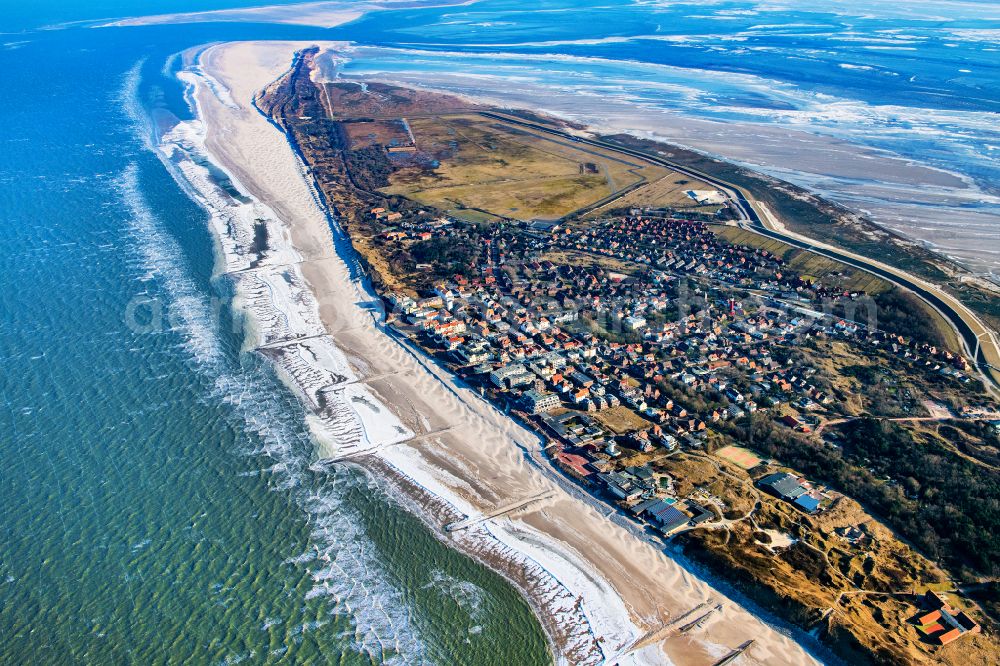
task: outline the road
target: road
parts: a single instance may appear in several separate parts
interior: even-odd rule
[[[909,422],[913,423],[955,420],[975,420],[950,415],[907,417],[880,417],[867,414],[863,416],[853,416],[835,419],[823,422],[815,429],[815,434],[819,435],[828,427],[858,420],[864,418],[873,418],[879,421],[900,422]]]
[[[493,112],[483,111],[480,115],[506,123],[518,125],[575,142],[625,154],[703,181],[712,185],[725,194],[740,218],[739,227],[781,241],[790,245],[861,269],[914,293],[943,316],[959,335],[968,357],[973,359],[974,364],[987,389],[996,396],[1000,391],[1000,340],[995,332],[981,321],[978,316],[956,298],[936,285],[886,264],[776,228],[769,212],[764,209],[741,188],[696,169],[681,165],[654,154],[572,134],[552,127]]]

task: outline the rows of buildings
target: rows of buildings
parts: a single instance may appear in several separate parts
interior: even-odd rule
[[[434,285],[433,293],[423,298],[391,295],[394,325],[445,357],[453,369],[506,409],[520,413],[553,442],[555,459],[572,475],[659,526],[671,532],[684,514],[689,525],[707,521],[711,513],[669,496],[669,480],[642,478],[645,472],[618,469],[623,449],[668,454],[681,448],[702,448],[712,427],[762,411],[789,428],[808,433],[834,401],[817,369],[793,360],[782,349],[806,336],[837,336],[891,351],[915,363],[933,363],[958,373],[957,357],[849,322],[812,317],[802,305],[831,295],[831,290],[811,285],[788,269],[781,258],[765,250],[727,243],[700,221],[627,217],[581,227],[499,225],[480,232],[475,266]],[[806,512],[818,511],[821,502],[807,490],[785,498]],[[440,227],[408,229],[409,234],[441,233]],[[837,298],[850,299],[857,295],[838,293]]]

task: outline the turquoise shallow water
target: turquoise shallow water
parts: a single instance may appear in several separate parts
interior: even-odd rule
[[[3,278],[0,293],[0,514],[0,664],[303,663],[381,663],[542,664],[549,661],[542,632],[525,603],[504,580],[444,546],[356,469],[311,470],[312,452],[297,403],[256,356],[240,354],[241,340],[225,306],[226,284],[212,277],[214,258],[204,213],[185,196],[144,142],[144,120],[153,107],[184,114],[181,90],[161,71],[171,53],[209,40],[267,36],[306,37],[316,31],[258,26],[189,26],[118,30],[74,28],[7,35],[0,57],[6,95],[0,104],[0,262]],[[60,15],[54,3],[37,23],[120,14],[118,8],[87,5]],[[29,27],[30,17],[5,4],[6,26]],[[163,326],[147,327],[152,311],[162,314]],[[195,3],[162,3],[168,9],[195,9]]]

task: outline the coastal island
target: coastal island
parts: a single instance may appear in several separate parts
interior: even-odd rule
[[[623,137],[596,137],[585,129],[525,110],[500,109],[455,96],[372,81],[326,79],[315,64],[328,47],[271,42],[227,44],[187,55],[198,120],[178,124],[163,137],[161,152],[211,211],[222,263],[247,314],[249,347],[268,357],[305,405],[323,464],[364,466],[447,542],[497,570],[524,593],[547,631],[555,660],[569,663],[806,664],[823,661],[990,664],[998,652],[987,616],[997,608],[985,582],[996,575],[995,515],[976,501],[1000,490],[996,413],[985,350],[971,350],[963,312],[921,293],[922,286],[830,246],[815,246],[759,215],[784,217],[749,201],[744,187],[677,160],[677,150]],[[227,175],[223,181],[203,164],[207,158]]]

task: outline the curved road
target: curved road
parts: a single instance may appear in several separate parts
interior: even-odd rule
[[[995,393],[1000,385],[1000,344],[995,333],[960,301],[937,286],[893,267],[841,249],[812,241],[805,237],[778,230],[766,224],[757,209],[758,203],[749,198],[741,188],[696,169],[678,164],[654,154],[593,139],[578,136],[547,126],[507,115],[484,111],[479,115],[506,123],[520,126],[580,143],[628,155],[711,184],[726,194],[741,219],[739,227],[778,240],[792,246],[829,258],[868,272],[914,293],[941,314],[958,333],[968,355],[974,363],[988,390]]]

